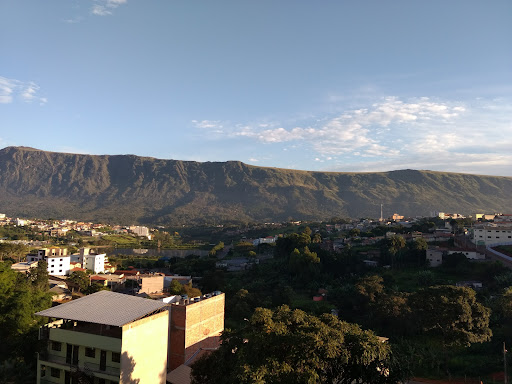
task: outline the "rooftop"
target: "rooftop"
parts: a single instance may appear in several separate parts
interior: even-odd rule
[[[123,294],[107,291],[99,291],[99,292],[36,313],[36,315],[62,319],[74,320],[120,327],[124,325],[144,317],[160,310],[166,306],[164,302],[140,298]]]

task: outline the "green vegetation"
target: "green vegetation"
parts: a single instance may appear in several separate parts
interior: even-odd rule
[[[48,291],[48,278],[46,262],[40,262],[37,268],[27,275],[12,271],[10,262],[0,262],[0,375],[2,379],[10,378],[12,383],[23,383],[35,381],[35,374],[36,370],[34,357],[38,347],[38,329],[44,323],[46,319],[34,315],[34,313],[50,307],[52,295]]]
[[[383,383],[396,383],[401,377],[402,372],[393,365],[389,346],[383,343],[370,331],[364,331],[356,325],[340,321],[332,315],[312,316],[300,310],[292,310],[286,306],[281,306],[274,311],[258,307],[245,326],[237,331],[225,332],[220,349],[201,359],[193,367],[193,383],[288,383],[332,383],[349,384],[354,382]]]

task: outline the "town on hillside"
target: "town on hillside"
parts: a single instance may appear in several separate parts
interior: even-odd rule
[[[512,214],[499,213],[466,215],[439,212],[435,216],[407,218],[395,212],[389,218],[369,219],[334,218],[323,222],[290,221],[281,223],[207,224],[203,226],[159,227],[117,225],[61,219],[12,218],[0,213],[0,377],[9,378],[6,382],[65,383],[235,383],[246,382],[393,383],[464,378],[465,382],[507,383],[508,373],[507,347],[512,344]]]

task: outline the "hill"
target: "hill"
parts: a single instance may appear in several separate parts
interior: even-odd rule
[[[103,156],[47,152],[27,147],[8,147],[0,150],[0,211],[14,216],[69,218],[124,223],[195,223],[233,221],[274,221],[292,219],[323,219],[333,217],[379,217],[380,203],[384,204],[385,214],[427,215],[434,211],[467,213],[486,212],[509,212],[512,205],[512,178],[426,171],[407,170],[373,173],[345,173],[300,171],[252,166],[237,161],[200,163],[190,161],[166,160],[130,155]]]

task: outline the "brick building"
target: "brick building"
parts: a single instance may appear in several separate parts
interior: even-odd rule
[[[217,291],[216,292],[192,299],[183,299],[177,303],[171,304],[170,309],[171,312],[170,323],[168,361],[168,370],[173,370],[183,364],[186,364],[193,358],[203,351],[207,351],[218,347],[220,340],[220,336],[224,328],[224,320],[225,298],[225,294]]]

